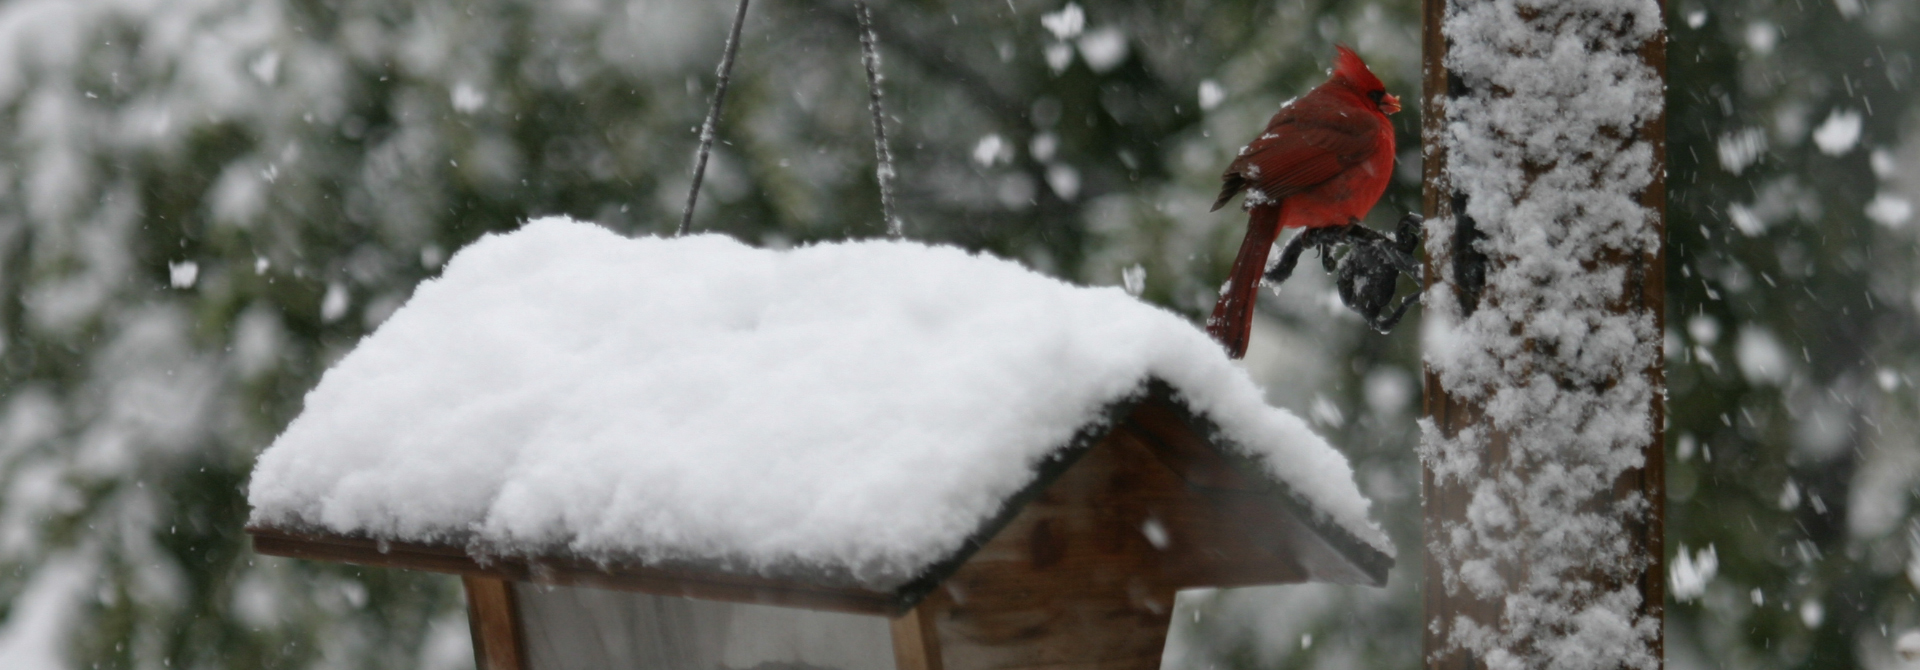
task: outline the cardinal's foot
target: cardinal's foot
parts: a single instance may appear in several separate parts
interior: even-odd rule
[[[1413,255],[1420,245],[1422,220],[1418,215],[1410,214],[1401,221],[1395,233],[1387,235],[1359,226],[1353,226],[1346,231],[1351,249],[1338,263],[1337,288],[1343,303],[1358,314],[1376,331],[1385,333],[1398,323],[1410,306],[1419,299],[1419,290],[1397,301],[1398,281],[1401,274],[1420,282],[1420,269]]]
[[[1308,227],[1294,236],[1282,250],[1281,256],[1275,264],[1267,270],[1263,278],[1265,282],[1276,285],[1282,283],[1288,279],[1297,265],[1300,255],[1309,248],[1318,250],[1327,271],[1332,272],[1336,269],[1332,254],[1332,246],[1342,242],[1347,235],[1347,229],[1358,226],[1349,226]]]

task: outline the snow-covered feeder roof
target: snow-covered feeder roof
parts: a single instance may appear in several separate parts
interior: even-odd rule
[[[1113,288],[1077,287],[989,256],[911,242],[855,241],[776,251],[752,248],[720,235],[630,239],[590,224],[549,217],[473,243],[322,377],[300,414],[259,458],[249,489],[253,528],[461,548],[477,556],[566,556],[600,565],[678,566],[891,591],[974,549],[1063,454],[1085,445],[1158,390],[1200,428],[1201,440],[1285,494],[1310,526],[1378,582],[1392,549],[1370,520],[1347,460],[1292,414],[1266,405],[1256,384],[1192,323]]]

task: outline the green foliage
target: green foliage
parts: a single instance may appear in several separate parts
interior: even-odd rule
[[[566,214],[633,234],[665,234],[675,226],[731,3],[315,0],[43,3],[0,3],[0,22],[26,46],[0,57],[0,153],[0,435],[0,595],[0,614],[56,619],[70,634],[40,649],[68,667],[458,667],[458,586],[448,577],[254,556],[246,547],[244,487],[253,458],[298,412],[304,391],[465,243],[540,215]],[[890,3],[876,7],[899,180],[899,204],[910,237],[996,253],[1075,281],[1116,285],[1125,267],[1145,270],[1145,298],[1196,317],[1206,311],[1240,237],[1241,215],[1206,212],[1222,166],[1280,104],[1322,80],[1334,40],[1355,44],[1409,101],[1419,58],[1412,5],[1089,2],[1086,35],[1055,36],[1040,21],[1066,3]],[[827,0],[772,0],[754,4],[695,228],[775,246],[882,234],[862,75],[851,7]],[[1325,308],[1325,278],[1299,276],[1265,313],[1287,341],[1256,352],[1280,402],[1317,415],[1354,456],[1371,489],[1398,491],[1379,512],[1406,551],[1417,548],[1411,449],[1412,337],[1382,338]],[[1193,632],[1192,664],[1276,657],[1249,617],[1277,606],[1317,622],[1322,644],[1380,665],[1413,662],[1406,638],[1416,627],[1412,580],[1396,575],[1394,587],[1357,605],[1265,592]],[[1392,187],[1380,224],[1418,202],[1411,171]],[[1363,379],[1397,378],[1385,415],[1372,411]],[[96,566],[89,581],[62,583],[52,565]],[[1096,34],[1125,46],[1117,58],[1094,58]],[[1197,91],[1209,80],[1226,96],[1203,110]],[[1414,146],[1415,113],[1398,116],[1404,146]]]
[[[1669,376],[1671,391],[1669,553],[1715,547],[1720,571],[1698,601],[1675,603],[1669,610],[1670,649],[1687,664],[1709,667],[1818,668],[1881,666],[1893,662],[1892,638],[1920,621],[1904,566],[1912,565],[1916,525],[1910,514],[1920,445],[1914,442],[1915,274],[1912,231],[1903,217],[1876,224],[1870,214],[1876,196],[1912,199],[1912,60],[1911,9],[1890,5],[1750,2],[1675,4],[1670,45]],[[1858,147],[1822,149],[1813,136],[1830,117],[1852,111],[1863,121]],[[1742,146],[1758,150],[1747,165]]]
[[[244,486],[253,458],[298,412],[304,391],[462,245],[535,216],[563,213],[633,234],[667,234],[677,221],[731,3],[299,0],[133,3],[14,0],[0,7],[0,179],[0,617],[54,617],[69,634],[46,647],[69,667],[458,667],[464,634],[457,584],[447,577],[258,557],[246,548]],[[1872,222],[1867,203],[1920,192],[1911,126],[1913,11],[1899,3],[1752,2],[1672,5],[1669,131],[1670,553],[1715,546],[1721,569],[1700,599],[1669,604],[1675,665],[1842,667],[1890,663],[1890,638],[1920,623],[1908,575],[1916,547],[1915,274],[1911,224]],[[1238,212],[1207,213],[1221,168],[1282,102],[1321,81],[1335,40],[1354,44],[1409,107],[1397,117],[1404,162],[1417,162],[1418,6],[1410,2],[1088,2],[1087,31],[1118,34],[1124,56],[1096,63],[1087,35],[1057,38],[1040,21],[1066,3],[888,3],[875,6],[907,235],[999,254],[1080,283],[1118,284],[1124,268],[1145,270],[1144,298],[1197,318],[1210,307],[1244,225]],[[1294,587],[1187,595],[1174,660],[1186,667],[1418,666],[1417,315],[1388,337],[1327,306],[1327,279],[1304,271],[1268,300],[1248,364],[1278,403],[1310,418],[1346,451],[1401,555],[1388,589]],[[852,10],[831,0],[755,2],[695,228],[775,246],[882,234]],[[1809,136],[1835,109],[1861,112],[1862,145],[1836,156],[1821,152]],[[1419,205],[1418,173],[1405,165],[1372,221],[1379,228]],[[84,583],[55,580],[60,565],[89,567]],[[1216,107],[1200,106],[1203,81],[1226,93]],[[1765,145],[1739,165],[1750,127]]]

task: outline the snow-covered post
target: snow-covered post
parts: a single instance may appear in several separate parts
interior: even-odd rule
[[[1424,333],[1426,417],[1422,422],[1426,532],[1426,662],[1428,668],[1657,668],[1662,663],[1663,401],[1664,25],[1660,0],[1425,0],[1424,120],[1428,271]]]

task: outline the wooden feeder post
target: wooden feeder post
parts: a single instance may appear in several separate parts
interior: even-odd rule
[[[1382,585],[1394,560],[1314,507],[1313,501],[1274,479],[1208,420],[1187,410],[1171,385],[1153,381],[1145,394],[1116,403],[1042,464],[1036,480],[1014,495],[953,554],[897,588],[879,590],[803,570],[769,576],[689,561],[671,565],[585,559],[560,553],[537,556],[477,556],[461,543],[382,542],[312,529],[249,527],[255,550],[262,554],[459,574],[464,581],[478,670],[583,670],[590,668],[830,667],[845,670],[986,670],[1003,668],[1072,667],[1090,670],[1156,670],[1178,589],[1315,582]],[[854,639],[859,648],[837,665],[812,656],[764,656],[765,637]],[[726,661],[753,653],[744,666]]]
[[[1479,399],[1465,398],[1446,385],[1429,349],[1424,384],[1428,431],[1423,449],[1425,668],[1467,670],[1489,667],[1487,654],[1510,654],[1525,667],[1542,667],[1547,645],[1573,635],[1566,627],[1534,626],[1530,637],[1515,633],[1500,642],[1463,643],[1454,634],[1464,625],[1499,636],[1516,629],[1510,598],[1529,597],[1527,582],[1539,568],[1526,549],[1496,555],[1476,530],[1469,532],[1469,507],[1483,503],[1474,493],[1507,494],[1538,476],[1544,461],[1520,456],[1511,427],[1502,430],[1489,415],[1484,388]],[[1646,223],[1656,241],[1635,253],[1602,253],[1582,260],[1594,272],[1619,271],[1627,284],[1604,301],[1611,313],[1651,323],[1636,343],[1644,366],[1598,382],[1556,379],[1561,388],[1606,389],[1632,384],[1647,390],[1645,436],[1637,445],[1641,460],[1583,503],[1599,515],[1612,514],[1633,568],[1622,571],[1595,558],[1584,567],[1556,572],[1593,589],[1585,599],[1573,595],[1561,603],[1577,609],[1592,604],[1592,593],[1639,594],[1626,623],[1640,626],[1618,664],[1624,668],[1661,666],[1664,587],[1664,373],[1660,339],[1664,329],[1665,115],[1663,109],[1616,136],[1622,151],[1651,149],[1649,182],[1629,197],[1652,213]],[[1480,105],[1461,108],[1487,110],[1486,100],[1514,93],[1500,84],[1476,93],[1467,79],[1449,70],[1449,51],[1456,48],[1446,20],[1488,0],[1423,0],[1423,78],[1424,212],[1427,219],[1428,320],[1434,318],[1435,295],[1456,302],[1456,320],[1488,307],[1490,277],[1519,260],[1473,246],[1486,238],[1486,226],[1469,217],[1466,205],[1475,194],[1460,186],[1449,160],[1450,143],[1461,118],[1448,118],[1449,102],[1480,94]],[[1635,55],[1665,89],[1665,28],[1637,44],[1625,39],[1612,53]],[[1444,476],[1434,470],[1437,443],[1474,443],[1478,467],[1463,476]],[[1474,561],[1494,566],[1504,592],[1466,587],[1460,566]],[[1522,515],[1512,536],[1549,537],[1553,529],[1525,528],[1525,503],[1510,496],[1502,501]],[[1579,352],[1540,353],[1547,347],[1523,336],[1523,355],[1566,358]],[[1531,25],[1546,11],[1523,7],[1519,19],[1531,29],[1550,33],[1555,27]],[[1611,159],[1609,155],[1560,155],[1555,161],[1596,163]],[[1526,163],[1526,180],[1531,185],[1551,166]],[[1655,0],[1654,22],[1664,10],[1664,0]],[[1564,219],[1537,223],[1542,226],[1567,225]],[[1512,148],[1522,140],[1503,136]]]

